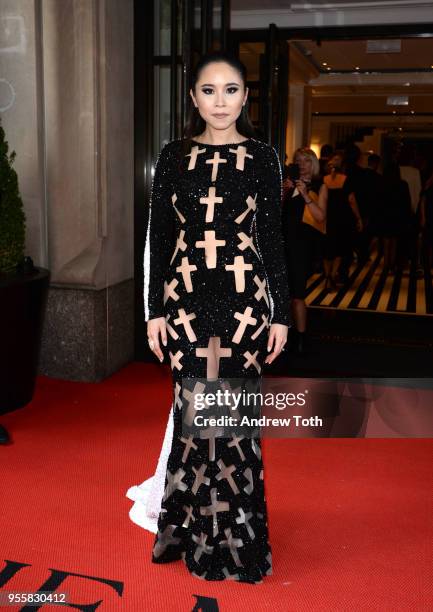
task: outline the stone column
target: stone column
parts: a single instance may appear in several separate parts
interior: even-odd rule
[[[51,269],[51,280],[40,362],[40,372],[50,376],[75,380],[97,381],[103,379],[133,358],[133,76],[133,0],[2,0],[2,9],[7,2],[23,24],[23,30],[29,42],[24,60],[15,72],[16,81],[29,91],[29,97],[21,101],[20,126],[14,134],[14,147],[17,152],[17,168],[26,211],[32,221],[27,230],[27,251],[37,264]],[[32,141],[31,154],[21,148],[27,137]],[[30,172],[22,165],[25,153],[31,158]],[[31,184],[33,200],[24,189]],[[19,59],[11,54],[10,61],[16,66]],[[37,112],[30,112],[35,105]]]

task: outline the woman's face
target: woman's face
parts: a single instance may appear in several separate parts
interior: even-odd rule
[[[342,158],[337,155],[332,157],[328,163],[330,170],[334,170],[338,172],[341,170],[342,164]]]
[[[310,158],[299,153],[297,153],[295,157],[295,163],[299,165],[301,177],[306,178],[304,177],[311,178],[312,172],[312,162]]]
[[[243,81],[238,71],[225,62],[213,62],[204,67],[196,84],[195,95],[191,88],[190,94],[201,116],[210,127],[217,130],[225,130],[229,128],[235,123],[241,112],[248,95],[248,88],[244,91]]]

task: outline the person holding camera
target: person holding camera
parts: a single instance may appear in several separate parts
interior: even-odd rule
[[[307,311],[305,302],[306,282],[311,270],[311,261],[314,244],[317,236],[326,232],[327,188],[320,175],[320,166],[318,158],[312,149],[305,147],[296,150],[293,159],[294,163],[289,165],[286,170],[283,182],[283,231],[285,239],[289,285],[292,301],[293,318],[295,325],[293,331],[295,335],[295,349],[300,353],[305,352],[305,342]]]

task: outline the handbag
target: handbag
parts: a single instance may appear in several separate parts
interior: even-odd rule
[[[323,221],[317,221],[313,216],[309,209],[309,205],[305,204],[302,222],[307,224],[323,234],[326,234],[326,219]],[[309,198],[317,204],[318,202],[318,195],[313,191],[309,191],[308,194]]]

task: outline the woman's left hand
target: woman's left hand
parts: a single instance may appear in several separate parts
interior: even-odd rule
[[[264,362],[265,364],[269,364],[273,362],[276,357],[280,354],[287,341],[288,331],[288,326],[282,324],[272,323],[270,327],[268,342],[268,351],[272,351],[266,358]]]
[[[308,195],[306,183],[302,180],[300,179],[296,181],[296,186],[299,192],[304,198],[304,199],[308,198]]]

